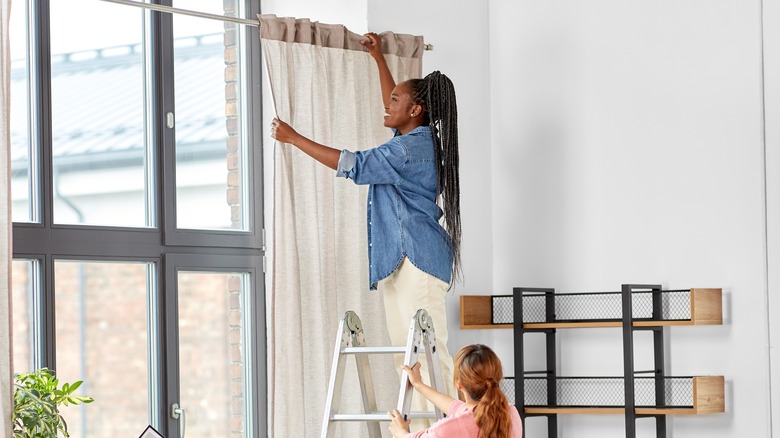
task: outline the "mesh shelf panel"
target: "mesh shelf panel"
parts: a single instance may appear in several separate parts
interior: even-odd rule
[[[513,324],[513,296],[492,296],[492,312],[493,310],[492,321],[493,324]]]
[[[508,377],[503,379],[499,382],[499,386],[507,398],[510,404],[515,404],[515,379],[512,377]]]
[[[525,395],[524,399],[526,407],[623,407],[625,403],[624,381],[622,377],[562,377],[551,379],[540,377],[525,377]],[[656,382],[654,377],[638,377],[634,379],[635,391],[635,406],[650,408],[693,408],[693,377],[663,377],[662,381],[665,395],[663,403],[656,404]],[[515,399],[515,378],[507,378],[501,381],[501,387],[511,404]],[[547,386],[548,380],[555,384],[556,403],[549,403],[547,395]]]
[[[577,293],[553,294],[555,306],[555,322],[622,320],[622,292],[598,292],[596,293]],[[654,320],[691,320],[690,290],[669,290],[660,292],[661,302],[661,317]],[[546,320],[546,297],[542,294],[534,293],[523,296],[523,323],[530,323],[551,322]],[[492,319],[492,324],[512,324],[514,321],[513,296],[492,296],[492,303],[493,314]],[[652,299],[653,293],[649,292],[633,292],[632,297],[632,317],[637,320],[648,319],[653,319]]]

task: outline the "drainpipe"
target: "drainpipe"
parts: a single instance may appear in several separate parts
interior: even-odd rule
[[[83,381],[82,386],[84,393],[87,394],[88,383],[86,376],[86,315],[85,288],[85,273],[83,261],[79,263],[77,281],[79,308],[79,338],[80,376],[79,380]],[[82,210],[71,200],[61,194],[59,182],[60,181],[59,174],[55,168],[54,175],[54,189],[55,199],[59,199],[71,209],[75,214],[79,224],[84,224],[84,215]],[[80,404],[81,416],[81,428],[83,436],[87,436],[87,412],[85,404]]]

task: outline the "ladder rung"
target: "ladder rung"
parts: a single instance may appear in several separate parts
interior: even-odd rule
[[[345,354],[358,354],[362,353],[365,354],[374,353],[372,354],[380,353],[384,354],[395,353],[405,353],[407,348],[406,346],[362,346],[358,347],[346,347],[341,349],[341,352]]]
[[[378,413],[360,414],[335,414],[331,417],[331,421],[389,421],[387,413],[376,412]]]
[[[331,421],[390,421],[386,412],[373,412],[375,413],[361,414],[358,413],[354,414],[335,414],[331,416]],[[418,419],[416,418],[436,418],[435,412],[412,412],[407,415],[408,418]]]
[[[436,413],[434,412],[409,412],[411,413],[407,414],[407,418],[417,419],[418,418],[431,418],[436,419]]]

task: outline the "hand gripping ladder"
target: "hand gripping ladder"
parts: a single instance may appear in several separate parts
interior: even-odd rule
[[[368,354],[397,354],[404,353],[404,364],[411,366],[416,362],[421,349],[425,350],[428,366],[430,380],[437,391],[444,392],[444,388],[436,345],[435,334],[432,320],[424,309],[419,309],[411,320],[406,346],[381,346],[371,347],[366,345],[361,321],[355,312],[348,310],[340,321],[336,337],[335,349],[325,409],[321,438],[333,438],[335,429],[335,421],[366,421],[370,438],[381,438],[379,421],[389,421],[387,413],[377,411],[375,394],[368,359]],[[356,414],[338,414],[347,355],[354,355],[362,397],[364,413]],[[405,418],[442,418],[443,414],[437,407],[434,412],[410,412],[413,388],[404,370],[402,374],[397,408]]]

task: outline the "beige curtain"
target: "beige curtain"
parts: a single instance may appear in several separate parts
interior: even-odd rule
[[[389,345],[381,295],[369,291],[367,257],[366,214],[366,188],[335,176],[335,172],[288,145],[276,143],[274,161],[272,266],[268,321],[269,343],[269,435],[273,437],[318,437],[321,430],[338,322],[347,310],[354,310],[362,320],[368,345]],[[383,126],[383,106],[376,64],[359,42],[362,37],[339,25],[327,25],[307,20],[260,15],[261,47],[268,73],[276,114],[302,134],[320,143],[340,149],[360,150],[383,144],[393,134]],[[383,33],[383,49],[396,82],[413,77],[420,77],[423,37]],[[396,405],[399,381],[390,356],[370,358],[380,411]],[[340,412],[360,413],[362,407],[354,360],[348,358]],[[336,436],[368,436],[364,423],[347,423],[338,426]]]
[[[10,296],[11,288],[10,268],[11,264],[11,231],[10,186],[10,58],[9,27],[11,0],[0,0],[0,134],[0,202],[0,435],[7,436],[12,436],[12,424],[11,419],[13,384],[11,365],[11,333],[10,310],[11,300]]]

